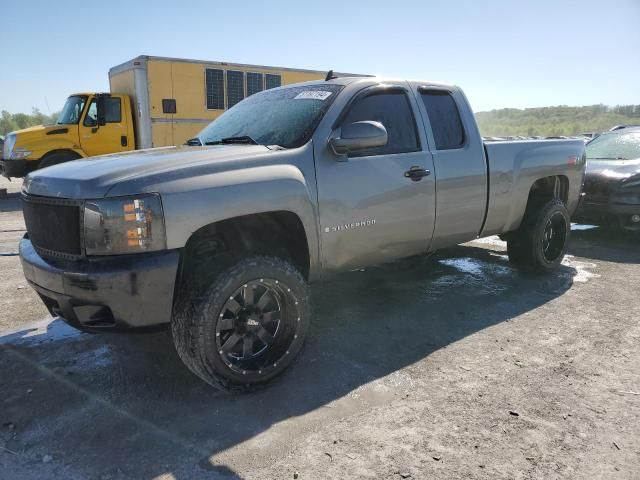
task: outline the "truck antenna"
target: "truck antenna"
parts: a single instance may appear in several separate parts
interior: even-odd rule
[[[325,80],[325,81],[329,81],[329,80],[338,78],[338,76],[336,75],[334,75],[333,70],[329,70],[327,73]]]

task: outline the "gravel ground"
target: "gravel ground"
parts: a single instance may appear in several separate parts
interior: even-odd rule
[[[637,237],[593,229],[574,229],[569,255],[560,271],[544,278],[525,275],[513,270],[506,261],[505,245],[496,238],[477,241],[424,258],[352,272],[314,287],[314,317],[309,339],[299,361],[267,389],[250,395],[227,395],[214,391],[189,373],[177,358],[167,333],[128,335],[78,333],[48,314],[22,276],[16,250],[24,229],[15,182],[0,203],[0,478],[64,479],[341,478],[631,479],[640,477],[640,299],[640,254]]]

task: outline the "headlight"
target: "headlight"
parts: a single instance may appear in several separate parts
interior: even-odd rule
[[[156,193],[131,197],[120,197],[86,201],[84,208],[84,242],[87,255],[105,255],[126,254],[162,250],[166,248],[166,240],[164,219],[160,197]]]
[[[16,135],[12,133],[11,133],[6,136],[3,148],[3,159],[10,159],[11,157],[12,151],[16,141]]]
[[[17,160],[24,159],[30,156],[32,152],[21,148],[16,148],[10,155],[9,159]]]

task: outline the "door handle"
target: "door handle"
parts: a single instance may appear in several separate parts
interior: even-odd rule
[[[409,170],[404,173],[404,176],[411,179],[413,181],[420,181],[424,177],[428,176],[432,173],[428,170],[417,166],[412,166]]]

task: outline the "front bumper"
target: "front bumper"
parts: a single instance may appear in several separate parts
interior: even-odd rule
[[[581,202],[577,210],[573,216],[577,221],[584,222],[590,222],[596,224],[605,224],[612,220],[616,220],[623,225],[631,224],[631,217],[634,215],[640,215],[640,204],[621,204],[610,202],[600,202],[590,201],[587,196]]]
[[[29,173],[37,169],[40,160],[27,160],[23,159],[19,160],[3,159],[0,162],[0,174],[8,178],[17,177],[25,177]]]
[[[38,293],[52,315],[58,315],[71,325],[82,330],[121,330],[150,327],[168,323],[171,318],[175,283],[180,259],[180,250],[174,250],[142,254],[116,256],[80,261],[70,261],[46,260],[37,253],[29,239],[25,236],[18,247],[25,276],[29,283]]]

